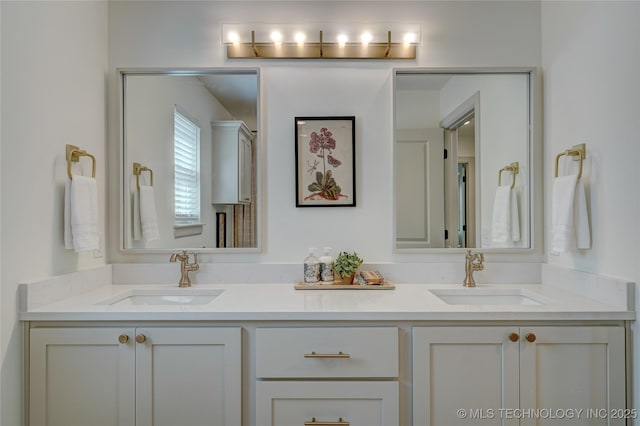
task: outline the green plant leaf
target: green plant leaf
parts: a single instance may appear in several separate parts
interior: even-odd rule
[[[322,188],[318,183],[314,182],[308,186],[308,190],[311,192],[321,192],[322,190]]]
[[[327,170],[324,176],[324,179],[323,183],[325,184],[325,187],[329,182],[334,180],[332,176],[332,174],[331,170]]]

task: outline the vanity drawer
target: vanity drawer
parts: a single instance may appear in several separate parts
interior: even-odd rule
[[[344,328],[260,328],[256,330],[256,378],[398,378],[398,329],[394,327],[346,327]]]
[[[272,382],[265,381],[256,383],[256,426],[306,426],[322,425],[357,426],[361,425],[372,426],[397,426],[399,422],[399,387],[398,382],[288,382],[284,381]]]

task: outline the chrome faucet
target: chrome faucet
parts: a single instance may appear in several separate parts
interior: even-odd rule
[[[476,285],[475,281],[473,277],[473,272],[475,271],[484,270],[483,259],[483,253],[472,253],[471,250],[467,250],[465,257],[465,271],[466,275],[462,286],[469,287],[475,287]]]
[[[197,258],[198,254],[194,252],[194,262],[189,264],[189,255],[186,251],[182,251],[182,254],[177,253],[173,253],[170,258],[170,262],[180,261],[181,277],[179,283],[179,287],[191,287],[191,281],[189,277],[189,272],[194,271],[194,272],[199,270],[198,260]]]

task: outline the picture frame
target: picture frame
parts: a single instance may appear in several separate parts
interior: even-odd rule
[[[356,207],[356,164],[355,141],[355,116],[307,117],[295,117],[295,159],[296,181],[296,207]]]

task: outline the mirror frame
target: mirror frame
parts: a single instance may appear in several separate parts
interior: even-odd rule
[[[495,248],[488,247],[462,248],[397,248],[397,235],[396,190],[393,191],[393,234],[392,241],[394,253],[406,255],[433,254],[460,254],[469,249],[483,252],[501,254],[537,255],[535,259],[540,260],[543,255],[543,202],[542,191],[543,183],[542,142],[542,115],[540,74],[536,67],[474,67],[472,68],[393,68],[392,97],[393,122],[392,127],[393,135],[392,139],[393,147],[392,161],[393,169],[393,189],[396,184],[398,171],[396,166],[397,152],[397,116],[397,89],[397,75],[452,74],[468,75],[481,74],[528,74],[529,82],[528,87],[529,109],[529,128],[527,154],[530,189],[529,190],[529,204],[530,226],[528,230],[530,246],[526,248],[509,248],[505,247]]]
[[[230,67],[196,68],[184,67],[182,68],[118,68],[116,72],[118,77],[118,86],[119,148],[118,154],[119,200],[120,207],[119,223],[119,252],[127,254],[161,254],[172,253],[178,250],[187,250],[191,252],[207,254],[251,254],[262,253],[263,227],[264,223],[263,212],[263,163],[264,158],[263,147],[262,98],[262,89],[260,67]],[[256,148],[256,177],[257,181],[256,208],[256,247],[230,248],[218,248],[212,247],[208,248],[186,247],[162,248],[125,248],[126,239],[125,232],[128,232],[125,225],[125,196],[128,192],[127,184],[129,180],[125,176],[125,171],[131,169],[125,166],[125,108],[124,104],[125,96],[125,75],[164,75],[187,76],[221,73],[250,74],[255,74],[257,80],[256,121],[257,125]]]

